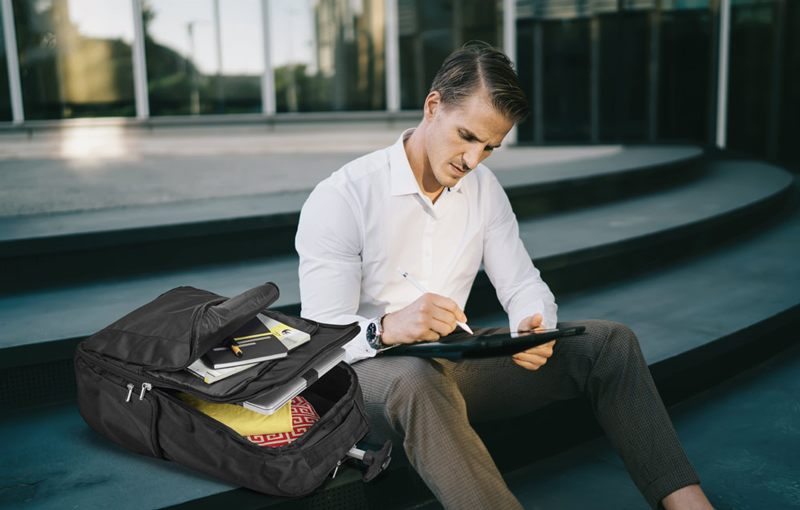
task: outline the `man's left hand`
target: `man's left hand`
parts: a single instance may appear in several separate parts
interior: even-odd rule
[[[546,363],[553,353],[553,349],[556,341],[552,341],[512,355],[513,361],[518,365],[529,370],[537,370]],[[518,327],[518,331],[522,332],[529,331],[540,331],[545,329],[542,325],[543,318],[541,314],[536,314],[522,320]]]

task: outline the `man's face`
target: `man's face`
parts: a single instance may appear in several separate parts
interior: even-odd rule
[[[513,126],[513,122],[495,109],[491,104],[487,93],[482,89],[463,100],[460,105],[446,105],[441,103],[437,91],[430,94],[426,101],[426,118],[428,125],[426,130],[425,145],[430,174],[441,186],[452,187],[463,177],[491,154],[492,150],[496,149]]]

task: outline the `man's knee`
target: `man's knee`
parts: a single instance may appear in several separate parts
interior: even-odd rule
[[[375,427],[375,431],[385,435],[387,431],[383,427],[384,422],[394,433],[405,434],[416,425],[424,427],[426,423],[445,417],[449,419],[458,419],[458,415],[466,416],[466,406],[454,380],[446,374],[443,366],[436,361],[413,357],[380,357],[353,364],[358,375],[364,395],[367,410]],[[453,415],[451,410],[455,410],[457,414]],[[377,421],[378,415],[383,418]]]
[[[602,359],[623,365],[632,359],[643,359],[638,339],[635,334],[628,326],[616,322],[600,320],[591,320],[569,325],[582,325],[586,327],[586,334],[573,337],[568,337],[556,342],[556,355],[570,359],[584,370],[591,370]]]
[[[630,349],[639,350],[639,344],[638,339],[633,331],[626,325],[621,323],[610,321],[601,321],[607,332],[607,341],[612,343],[616,349]]]
[[[616,353],[625,354],[632,352],[638,352],[640,349],[639,341],[634,332],[627,326],[621,323],[611,321],[599,320],[592,320],[583,323],[587,329],[589,341],[594,343],[593,347],[598,350],[606,351],[610,350]]]
[[[466,406],[455,381],[445,373],[442,366],[436,361],[413,357],[399,357],[391,359],[391,366],[387,366],[388,387],[384,402],[384,415],[386,420],[394,430],[406,436],[407,440],[418,432],[423,432],[440,426],[443,422],[452,423],[468,420]]]
[[[400,407],[407,408],[425,404],[438,405],[444,400],[451,400],[458,392],[456,383],[444,373],[443,367],[435,361],[416,357],[397,357],[392,360],[391,377],[386,400],[387,407],[395,408]]]

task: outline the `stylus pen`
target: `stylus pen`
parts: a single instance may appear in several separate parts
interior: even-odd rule
[[[409,273],[398,268],[398,270],[403,278],[424,294],[429,291],[423,286],[412,276]],[[464,330],[471,334],[474,334],[473,330],[464,322],[456,321],[456,324]]]

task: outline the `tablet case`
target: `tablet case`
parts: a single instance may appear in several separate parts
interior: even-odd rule
[[[434,358],[443,358],[453,360],[511,355],[548,342],[554,339],[582,334],[586,329],[582,325],[570,328],[544,332],[540,334],[513,336],[508,328],[475,328],[472,334],[461,331],[456,332],[442,338],[436,342],[422,342],[411,344],[406,344],[387,349],[384,354],[394,356],[412,356]]]
[[[358,324],[328,325],[267,310],[269,316],[312,335],[311,341],[299,346],[287,357],[262,363],[212,384],[206,383],[184,369],[276,300],[280,291],[274,283],[267,283],[229,299],[211,292],[191,287],[173,288],[78,344],[74,360],[80,414],[93,429],[115,442],[137,453],[176,462],[231,483],[269,494],[294,497],[308,494],[320,486],[345,458],[347,453],[368,431],[362,395],[355,372],[345,363],[338,364],[302,393],[321,417],[303,435],[288,445],[277,448],[260,447],[182,401],[176,393],[184,392],[212,402],[238,403],[273,390],[299,375],[305,374],[317,358],[343,346],[359,332]],[[390,448],[388,444],[376,452],[367,452],[365,458],[374,461],[368,467],[365,480],[371,479],[387,465]]]

